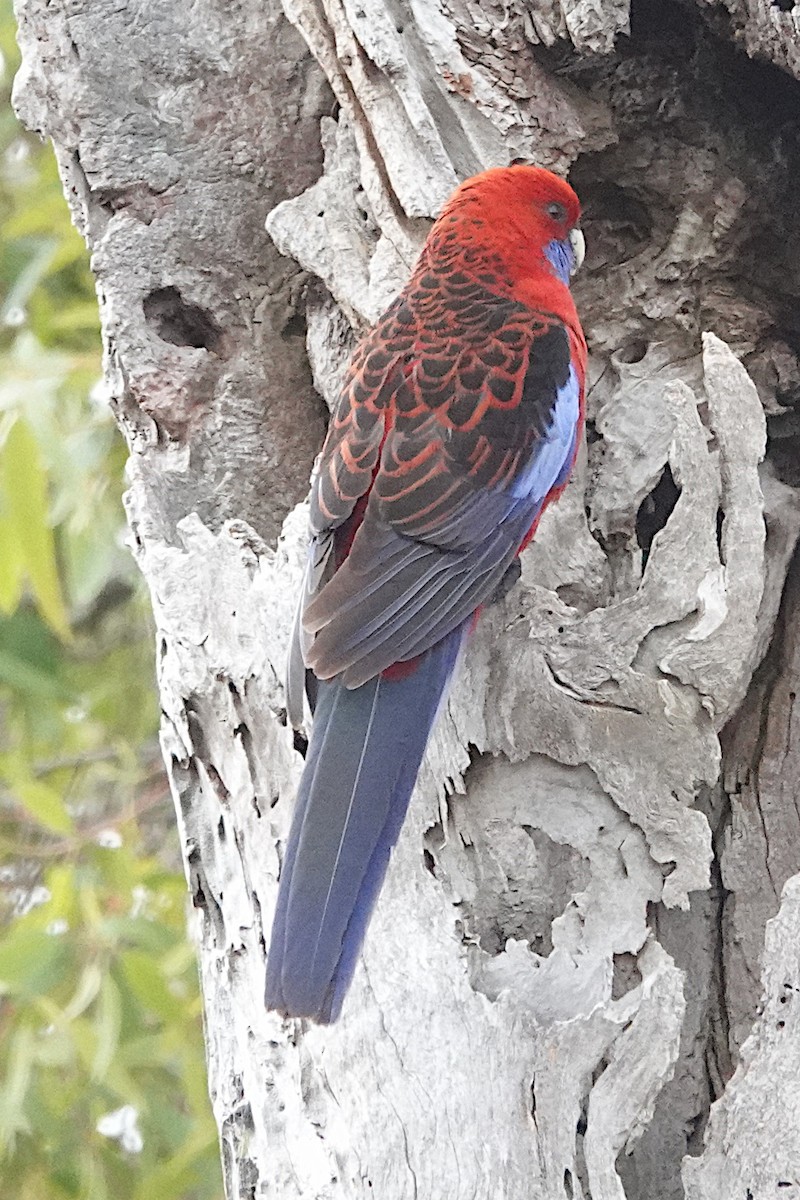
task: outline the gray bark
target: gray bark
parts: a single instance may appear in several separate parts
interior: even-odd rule
[[[16,101],[27,122],[53,139],[73,212],[94,253],[112,399],[131,448],[128,506],[134,547],[154,600],[165,751],[198,927],[212,1093],[229,1196],[657,1200],[770,1196],[797,1180],[792,1032],[798,974],[798,732],[793,716],[798,580],[783,591],[799,530],[797,306],[800,281],[796,196],[798,18],[763,0],[639,5],[581,0],[528,4],[469,0],[285,0],[286,17],[260,3],[18,0],[24,60]],[[588,442],[564,499],[546,514],[516,590],[483,617],[431,745],[342,1020],[328,1030],[282,1022],[262,1009],[264,949],[300,758],[281,719],[283,654],[304,552],[304,494],[314,454],[352,341],[403,283],[436,211],[460,177],[519,156],[570,174],[585,203],[589,257],[576,294],[591,346]],[[787,71],[748,60],[728,39]]]

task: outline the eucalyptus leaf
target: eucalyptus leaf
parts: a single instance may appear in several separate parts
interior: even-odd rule
[[[50,522],[46,475],[36,439],[27,422],[19,417],[10,428],[2,448],[0,464],[0,483],[3,507],[11,544],[16,543],[16,551],[21,557],[34,598],[45,619],[62,638],[70,638],[69,625],[57,567],[55,543]]]
[[[0,942],[0,995],[23,997],[32,997],[51,991],[61,983],[69,972],[71,956],[70,948],[61,938],[42,932],[21,928],[11,930]]]

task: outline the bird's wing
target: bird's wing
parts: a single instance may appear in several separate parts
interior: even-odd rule
[[[357,514],[335,573],[306,605],[303,621],[312,640],[305,660],[322,679],[341,674],[348,688],[357,686],[395,663],[412,660],[459,625],[490,596],[554,488],[564,481],[574,458],[580,415],[581,370],[572,363],[569,336],[561,321],[470,283],[462,288],[456,333],[403,321],[404,299],[386,314],[382,335],[365,350],[350,383],[350,400],[340,413],[340,432],[328,441],[312,504],[312,521],[320,532]]]

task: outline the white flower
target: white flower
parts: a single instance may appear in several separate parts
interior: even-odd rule
[[[122,835],[115,829],[109,827],[98,832],[95,839],[97,843],[101,848],[112,849],[117,849],[121,847],[123,843]]]
[[[128,1104],[101,1117],[96,1126],[97,1132],[103,1136],[117,1140],[122,1149],[132,1154],[141,1152],[143,1148],[143,1139],[137,1124],[138,1112],[134,1106]]]

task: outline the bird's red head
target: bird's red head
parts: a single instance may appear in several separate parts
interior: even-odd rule
[[[515,283],[541,271],[551,276],[554,270],[552,260],[544,251],[555,242],[571,245],[579,266],[582,255],[582,236],[574,234],[580,218],[580,203],[575,192],[565,180],[543,168],[526,165],[514,165],[490,169],[465,181],[453,194],[445,206],[435,228],[446,231],[456,220],[460,231],[469,241],[482,243],[500,255]]]
[[[565,237],[579,222],[581,210],[577,195],[566,181],[548,170],[539,167],[519,164],[514,166],[492,168],[467,180],[459,186],[446,204],[443,215],[461,211],[465,208],[481,208],[486,215],[492,218],[496,227],[511,224],[528,230],[548,239]]]

